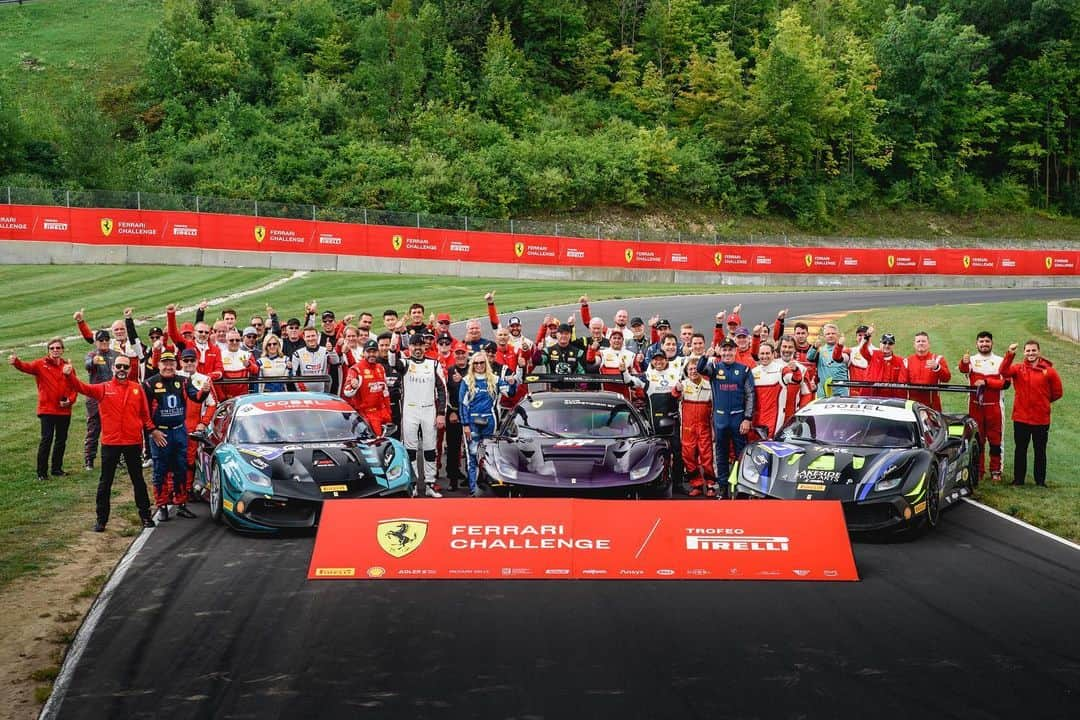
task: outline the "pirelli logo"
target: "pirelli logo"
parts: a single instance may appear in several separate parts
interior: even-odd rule
[[[790,541],[788,537],[778,536],[762,536],[758,537],[746,536],[686,535],[686,550],[724,551],[769,552],[788,552]]]
[[[315,577],[352,577],[356,576],[356,568],[352,567],[344,568],[326,568],[315,568]]]

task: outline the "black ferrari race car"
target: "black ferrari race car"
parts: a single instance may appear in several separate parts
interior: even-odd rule
[[[774,440],[748,444],[732,471],[729,481],[736,497],[842,501],[849,531],[929,529],[938,524],[942,509],[972,492],[977,481],[978,426],[968,415],[946,415],[912,400],[863,397],[833,397],[818,400],[799,410],[782,428]]]
[[[479,481],[486,494],[504,496],[639,497],[671,497],[669,471],[671,451],[668,441],[658,435],[622,393],[588,387],[600,384],[611,384],[612,379],[584,375],[558,378],[553,388],[529,393],[502,418],[493,437],[484,440],[479,455]],[[525,382],[548,382],[552,376],[530,376]]]

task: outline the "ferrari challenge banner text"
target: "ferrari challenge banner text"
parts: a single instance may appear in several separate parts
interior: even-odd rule
[[[840,503],[819,501],[693,502],[550,499],[426,500],[334,500],[324,504],[309,571],[308,579],[462,579],[859,580]]]
[[[54,241],[84,244],[157,246],[257,252],[281,251],[428,260],[600,267],[645,270],[678,270],[732,273],[840,274],[1054,275],[1077,275],[1080,252],[1068,250],[828,248],[804,248],[779,246],[711,245],[566,238],[545,236],[354,224],[205,213],[0,205],[0,240]]]

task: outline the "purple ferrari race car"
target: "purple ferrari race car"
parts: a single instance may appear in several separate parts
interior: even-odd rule
[[[562,496],[575,497],[658,498],[671,496],[669,473],[671,451],[667,440],[656,435],[650,425],[623,395],[614,391],[579,389],[594,379],[588,376],[561,379],[561,385],[572,390],[549,389],[530,393],[503,417],[494,436],[485,440],[479,454],[479,476],[482,493],[500,496]]]

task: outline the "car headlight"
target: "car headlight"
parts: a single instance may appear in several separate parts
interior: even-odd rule
[[[388,467],[393,464],[396,458],[396,451],[393,443],[388,443],[388,444],[383,456],[384,465]]]
[[[874,490],[880,492],[894,490],[903,482],[904,478],[901,466],[895,465],[891,465],[883,474],[882,478],[875,483]]]
[[[501,457],[497,457],[495,465],[497,474],[504,480],[516,480],[517,476],[517,468],[512,466]]]
[[[386,476],[389,481],[394,481],[401,477],[404,468],[400,465],[394,465],[396,466],[389,467],[386,472]]]
[[[630,480],[641,480],[649,473],[652,468],[652,463],[650,462],[636,468],[632,469],[629,474]]]
[[[768,478],[771,462],[770,455],[759,447],[753,446],[744,456],[744,462],[741,463],[741,474],[744,479],[753,482]]]
[[[262,487],[271,487],[272,485],[270,479],[261,473],[255,472],[250,472],[247,476],[248,482],[254,485]]]

